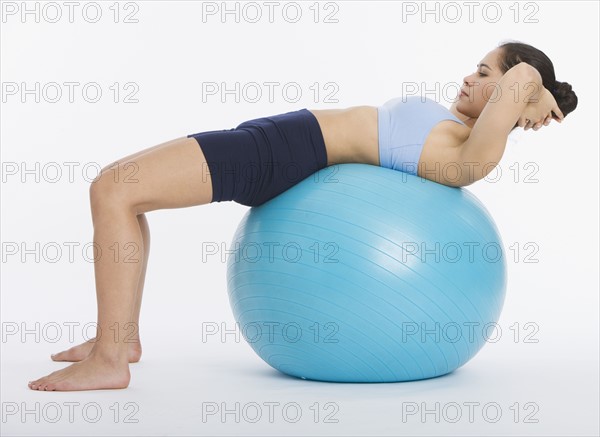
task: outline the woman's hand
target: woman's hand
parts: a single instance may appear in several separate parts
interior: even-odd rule
[[[523,127],[525,131],[532,127],[534,131],[539,130],[543,125],[547,126],[553,118],[554,119],[561,123],[564,117],[550,91],[543,87],[540,96],[536,102],[529,102],[523,111],[517,122],[518,126]]]

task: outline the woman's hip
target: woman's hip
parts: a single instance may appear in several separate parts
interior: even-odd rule
[[[247,206],[257,206],[271,199],[327,165],[327,154],[322,133],[314,115],[306,109],[302,109],[281,114],[244,121],[235,128],[222,130],[208,131],[189,135],[197,140],[205,156],[213,187],[213,195],[212,202],[234,201]]]

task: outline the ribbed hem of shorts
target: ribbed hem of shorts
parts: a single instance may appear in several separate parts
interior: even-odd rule
[[[305,114],[308,121],[312,126],[311,132],[311,136],[314,142],[312,143],[317,146],[315,152],[319,168],[327,167],[327,152],[326,148],[323,134],[320,126],[317,119],[312,112],[311,112],[306,108],[301,109]],[[315,134],[316,138],[312,137],[314,132],[318,132],[318,134]]]

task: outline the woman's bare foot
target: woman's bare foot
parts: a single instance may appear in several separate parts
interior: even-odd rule
[[[96,342],[95,338],[94,338],[64,351],[51,355],[51,360],[58,362],[78,362],[87,358],[93,347]],[[141,343],[138,338],[133,340],[134,342],[128,344],[128,355],[129,363],[135,363],[140,360],[142,352]]]
[[[76,362],[65,368],[33,381],[30,381],[28,385],[30,389],[44,391],[67,391],[86,390],[109,389],[119,389],[128,387],[130,380],[129,364],[123,360],[121,361],[108,360],[93,354],[91,354],[80,362]]]

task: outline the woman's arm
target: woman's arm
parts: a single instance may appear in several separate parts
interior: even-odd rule
[[[468,185],[485,177],[499,162],[504,152],[509,133],[515,125],[528,103],[537,100],[543,87],[541,77],[537,69],[526,63],[521,62],[506,72],[494,88],[489,100],[474,125],[468,139],[458,149],[459,162],[463,169],[460,186]]]

